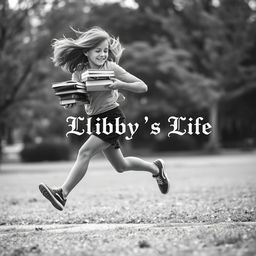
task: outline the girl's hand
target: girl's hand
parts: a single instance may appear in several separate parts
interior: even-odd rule
[[[114,90],[118,89],[122,89],[122,88],[124,84],[125,83],[115,78],[111,78],[111,79],[113,82],[112,84],[105,86],[108,88]]]
[[[125,101],[125,96],[121,93],[119,92],[118,94],[117,103],[121,103]]]
[[[66,109],[69,109],[73,107],[75,104],[68,104],[64,105],[65,110]]]

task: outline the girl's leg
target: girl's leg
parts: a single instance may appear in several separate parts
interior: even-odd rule
[[[71,191],[79,182],[82,179],[86,172],[90,160],[94,155],[110,146],[109,143],[105,142],[99,138],[93,135],[92,134],[89,138],[82,146],[79,150],[77,158],[75,163],[73,167],[69,173],[64,183],[61,187],[63,192],[63,196],[66,197]]]
[[[155,164],[148,162],[136,157],[124,157],[121,150],[120,149],[116,149],[112,147],[109,147],[105,149],[104,148],[103,152],[106,157],[114,168],[119,172],[123,172],[131,170],[136,171],[146,171],[152,173],[153,175],[157,175],[159,173],[159,169]]]
[[[123,172],[131,170],[138,171],[146,171],[152,173],[154,178],[156,178],[157,183],[160,190],[162,194],[167,194],[169,190],[169,180],[164,171],[164,164],[163,160],[159,159],[155,161],[152,163],[148,162],[136,157],[124,157],[120,149],[115,149],[112,147],[108,147],[107,149],[103,150],[104,155],[105,155],[115,169],[119,172]]]

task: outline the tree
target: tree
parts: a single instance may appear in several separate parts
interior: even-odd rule
[[[40,1],[20,1],[16,9],[11,9],[7,0],[3,0],[0,4],[0,71],[0,85],[1,83],[0,92],[0,125],[1,129],[0,144],[0,157],[1,153],[2,140],[6,130],[10,124],[9,113],[11,112],[11,108],[14,104],[17,97],[26,83],[31,77],[33,71],[34,65],[33,59],[41,55],[33,56],[34,54],[32,50],[36,40],[33,35],[31,28],[31,24],[29,21],[29,17],[33,11],[36,11],[41,3]],[[26,91],[33,91],[33,88],[30,88]],[[27,94],[23,101],[29,95]]]
[[[195,56],[202,57],[198,63],[198,67],[206,76],[210,77],[214,80],[218,94],[212,97],[209,106],[211,121],[216,127],[210,139],[209,147],[214,150],[218,149],[219,137],[218,131],[219,107],[226,101],[243,96],[250,91],[255,90],[256,86],[254,82],[256,78],[255,73],[256,68],[255,64],[247,64],[248,55],[253,46],[253,39],[251,36],[252,31],[254,30],[255,24],[251,19],[254,12],[245,1],[239,0],[233,1],[225,0],[220,2],[220,5],[214,8],[210,12],[202,8],[205,6],[197,4],[198,8],[202,10],[201,19],[201,24],[207,24],[202,27],[201,31],[204,38],[200,38],[203,45],[203,51],[197,50]]]
[[[86,2],[64,1],[55,0],[49,3],[43,0],[30,1],[26,0],[19,0],[15,6],[10,7],[8,0],[5,0],[0,2],[0,104],[0,122],[1,132],[0,145],[2,145],[2,141],[8,132],[14,129],[18,126],[20,131],[24,134],[37,128],[37,124],[45,121],[46,117],[46,113],[52,113],[52,117],[49,117],[49,124],[53,117],[59,110],[57,99],[53,95],[51,88],[52,82],[64,80],[71,77],[56,69],[52,70],[53,65],[50,60],[51,54],[51,45],[52,39],[62,37],[67,31],[71,32],[69,27],[80,22],[85,22],[86,18],[84,7],[86,7]],[[30,126],[30,130],[25,128]],[[63,117],[66,114],[62,113]]]
[[[184,92],[191,97],[197,97],[203,106],[207,106],[209,111],[210,120],[214,127],[214,130],[210,137],[208,147],[213,150],[218,150],[219,146],[219,107],[225,101],[240,97],[256,88],[255,82],[255,62],[249,62],[249,54],[254,48],[254,44],[255,40],[252,35],[255,35],[255,21],[254,16],[255,12],[246,1],[240,0],[223,0],[217,5],[210,1],[198,0],[191,1],[170,1],[161,12],[155,12],[156,8],[160,9],[161,5],[158,1],[150,1],[150,7],[145,7],[147,14],[152,16],[152,19],[161,23],[161,29],[164,30],[168,40],[173,47],[183,49],[190,53],[193,65],[190,69],[192,77],[197,78],[201,77],[200,82],[193,83],[189,84]],[[136,1],[141,5],[145,5],[145,1],[140,0]]]

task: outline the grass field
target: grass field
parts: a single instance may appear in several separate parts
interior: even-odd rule
[[[256,154],[252,152],[247,154],[221,155],[217,156],[163,157],[166,163],[167,174],[171,180],[171,189],[168,195],[162,195],[150,174],[142,172],[129,172],[121,174],[115,172],[104,158],[99,157],[92,160],[88,172],[82,181],[69,196],[66,208],[63,212],[56,211],[39,193],[38,184],[44,182],[52,186],[62,184],[72,164],[71,162],[28,164],[6,164],[0,167],[0,185],[1,191],[0,198],[1,212],[0,221],[1,255],[256,255]],[[76,229],[68,228],[75,225]],[[153,161],[153,157],[146,160]],[[24,231],[23,227],[30,227]]]

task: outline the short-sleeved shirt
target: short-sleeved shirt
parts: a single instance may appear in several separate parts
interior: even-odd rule
[[[85,110],[88,116],[89,115],[96,115],[110,110],[115,108],[120,105],[117,103],[118,95],[118,91],[116,90],[108,90],[110,91],[105,91],[89,92],[88,95],[90,102],[90,104],[85,104]],[[122,80],[122,76],[126,75],[128,72],[124,69],[114,62],[110,61],[106,61],[105,64],[98,70],[110,70],[114,71],[115,77],[118,79]],[[79,81],[81,81],[82,74],[87,70],[86,68],[81,71],[75,71],[72,75],[72,80]]]

